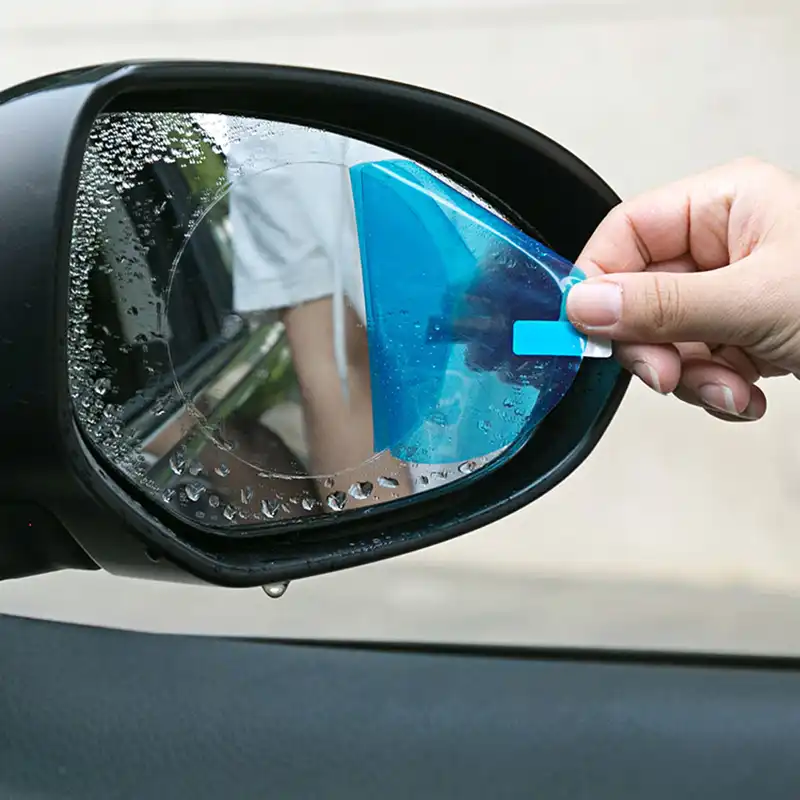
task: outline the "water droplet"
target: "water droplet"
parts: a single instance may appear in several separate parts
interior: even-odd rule
[[[327,504],[330,509],[336,512],[340,512],[345,508],[347,497],[345,493],[341,491],[336,491],[327,496]]]
[[[240,493],[240,497],[242,504],[247,505],[252,501],[254,493],[252,487],[246,486],[241,489]]]
[[[503,402],[503,406],[508,409],[513,408],[515,404],[513,399],[511,398],[505,398]]]
[[[223,450],[229,452],[233,451],[235,448],[235,442],[226,438],[219,434],[218,439],[218,446]]]
[[[174,499],[175,493],[175,489],[171,488],[166,488],[161,496],[164,502],[170,503]]]
[[[93,390],[98,396],[104,396],[111,388],[111,381],[107,378],[100,378],[94,383]]]
[[[197,477],[203,473],[203,464],[196,460],[192,460],[189,464],[188,471],[192,476]]]
[[[419,482],[422,486],[426,486],[429,485],[430,481],[428,477],[428,476],[423,475],[419,477]]]
[[[469,461],[464,463],[463,463],[458,467],[458,471],[463,475],[470,475],[477,469],[478,465],[473,461]]]
[[[383,476],[378,478],[378,483],[381,487],[394,489],[399,487],[399,481],[394,478]]]
[[[175,475],[182,475],[186,465],[185,453],[181,450],[177,450],[170,458],[170,468]]]
[[[219,496],[215,495],[210,495],[208,501],[210,507],[214,508],[218,508],[220,504],[220,500]]]
[[[350,488],[349,492],[352,497],[357,500],[367,500],[371,495],[374,488],[373,484],[369,482],[360,482],[358,483],[354,483]]]
[[[157,416],[162,416],[166,411],[170,403],[171,399],[171,395],[168,393],[159,397],[154,406],[154,414]]]
[[[288,582],[281,582],[265,585],[262,588],[265,594],[272,599],[278,599],[284,596],[288,588],[289,584]]]
[[[223,477],[227,477],[230,473],[230,468],[226,464],[220,463],[215,469],[214,471],[218,476]]]
[[[223,337],[227,339],[232,339],[244,328],[244,321],[242,317],[236,314],[232,314],[225,317],[222,322],[221,331]]]
[[[262,500],[260,506],[261,513],[268,519],[274,519],[280,507],[279,502],[274,500]]]
[[[229,521],[235,520],[237,513],[236,509],[231,505],[226,505],[222,512],[224,517]]]
[[[325,488],[330,489],[334,487],[335,483],[333,478],[332,477],[328,477],[324,480],[324,484]]]
[[[479,422],[478,426],[481,432],[486,433],[491,429],[491,421],[487,420],[483,420]]]
[[[303,509],[307,511],[311,511],[315,509],[317,505],[317,500],[311,497],[304,497],[302,501],[302,505]]]
[[[196,482],[188,484],[185,488],[187,498],[192,502],[197,502],[206,490],[204,485]]]

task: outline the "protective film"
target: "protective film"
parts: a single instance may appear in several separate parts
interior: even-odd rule
[[[587,340],[567,322],[564,309],[568,288],[584,278],[574,265],[413,161],[399,159],[357,165],[350,169],[363,275],[370,354],[375,452],[388,450],[398,459],[424,464],[466,462],[502,452],[536,426],[567,392],[586,352]]]

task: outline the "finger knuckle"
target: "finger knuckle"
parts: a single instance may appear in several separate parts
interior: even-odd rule
[[[602,226],[615,226],[621,218],[624,218],[627,208],[627,203],[621,202],[613,207],[605,216],[602,222]]]
[[[738,170],[744,180],[751,185],[772,184],[776,182],[785,182],[789,174],[774,164],[754,156],[745,156],[734,162],[734,167]]]
[[[647,317],[645,324],[655,333],[668,333],[681,326],[685,318],[684,307],[678,283],[670,275],[654,273],[647,286],[644,306]]]
[[[735,166],[743,170],[759,170],[767,166],[767,162],[758,157],[750,155],[746,155],[738,158],[733,162]]]

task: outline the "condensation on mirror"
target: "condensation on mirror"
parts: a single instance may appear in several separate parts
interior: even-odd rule
[[[429,170],[395,153],[329,132],[262,120],[206,115],[123,113],[101,115],[90,132],[79,186],[72,237],[68,343],[70,392],[79,426],[99,455],[178,516],[217,530],[255,531],[269,522],[363,509],[465,480],[499,458],[530,432],[532,413],[542,393],[541,381],[513,379],[518,366],[485,326],[470,339],[454,320],[490,319],[466,308],[479,291],[441,278],[460,246],[455,239],[447,246],[444,222],[461,200],[486,210],[486,204]],[[578,363],[566,358],[562,372],[573,375]],[[441,220],[425,209],[433,197]],[[499,250],[494,261],[515,267]]]

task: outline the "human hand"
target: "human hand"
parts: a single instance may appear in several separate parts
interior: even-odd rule
[[[752,159],[743,159],[642,195],[613,209],[591,238],[576,263],[589,278],[572,289],[567,300],[567,314],[573,324],[582,331],[614,340],[617,359],[653,389],[702,407],[718,418],[735,421],[760,419],[766,411],[766,397],[755,384],[760,378],[792,374],[800,378],[800,180],[785,171]]]

